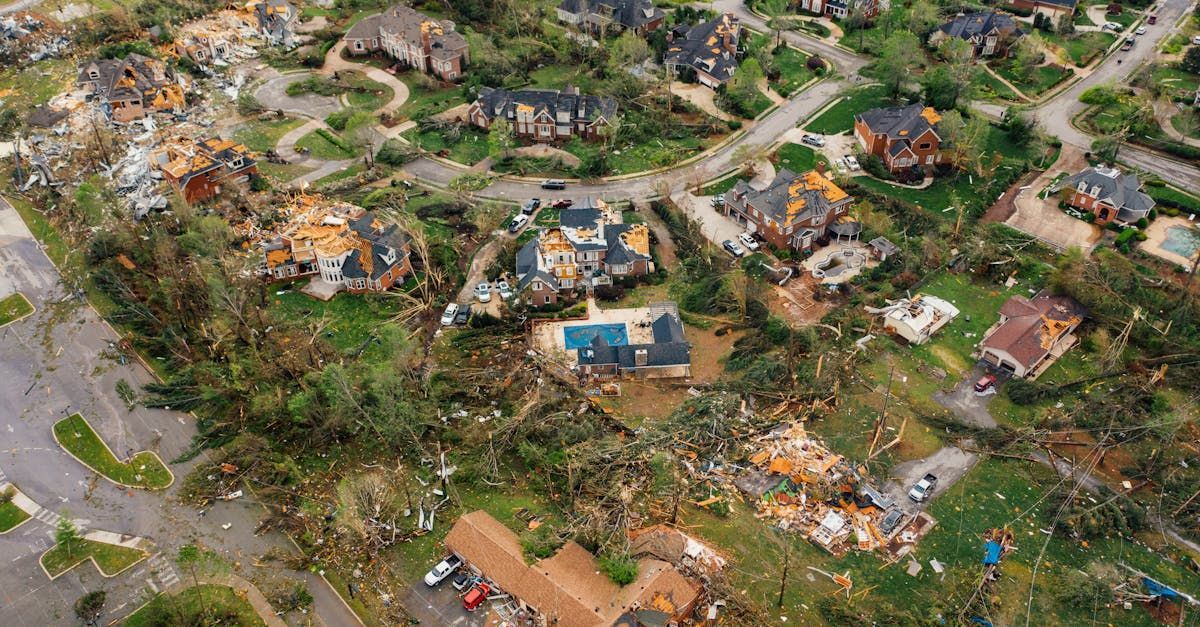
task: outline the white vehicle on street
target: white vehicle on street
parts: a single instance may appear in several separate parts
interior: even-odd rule
[[[1141,36],[1139,35],[1144,35],[1147,31],[1147,27],[1143,25],[1144,26],[1140,26],[1135,30],[1135,34]]]
[[[491,299],[491,287],[487,281],[482,281],[475,287],[474,292],[475,297],[482,303],[488,303]]]
[[[443,326],[449,326],[453,325],[460,306],[456,303],[452,302],[447,305],[444,311],[440,321]]]

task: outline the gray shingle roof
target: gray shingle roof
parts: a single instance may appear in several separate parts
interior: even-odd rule
[[[1100,166],[1088,168],[1075,175],[1068,177],[1055,186],[1054,191],[1069,188],[1078,188],[1081,181],[1085,182],[1087,193],[1095,196],[1098,200],[1106,202],[1118,209],[1118,219],[1125,221],[1135,221],[1146,215],[1156,204],[1153,198],[1140,191],[1141,184],[1136,175],[1123,173],[1116,169]],[[1097,194],[1092,194],[1093,188],[1099,188]]]
[[[624,346],[611,346],[598,334],[589,347],[577,349],[579,363],[585,365],[605,365],[614,364],[623,369],[636,369],[637,351],[643,350],[647,353],[645,367],[660,367],[690,364],[690,345],[685,340],[682,324],[674,314],[664,313],[651,323],[655,342],[643,344],[632,344]]]
[[[940,31],[951,37],[959,38],[969,41],[980,39],[993,31],[998,31],[1003,36],[1021,35],[1023,32],[1011,15],[996,11],[986,11],[957,16],[939,27]]]
[[[804,200],[803,208],[794,215],[789,215],[789,202],[793,200],[792,183],[801,176],[785,168],[781,168],[768,186],[761,190],[755,190],[744,180],[740,180],[726,197],[728,202],[744,213],[751,207],[779,225],[802,224],[809,220],[825,216],[834,207],[820,191],[804,187],[797,190],[795,198]]]
[[[677,38],[669,44],[664,59],[666,64],[688,66],[705,73],[722,82],[731,78],[738,66],[736,54],[740,29],[736,18],[730,14],[724,14],[712,20],[690,28],[682,38]]]
[[[914,139],[932,128],[937,133],[937,124],[932,124],[921,114],[926,108],[924,104],[917,103],[905,106],[891,107],[883,107],[865,111],[855,116],[856,120],[865,122],[873,134],[884,134],[893,139]]]
[[[526,89],[513,91],[486,87],[480,89],[477,101],[484,115],[490,120],[500,115],[507,119],[515,119],[515,110],[518,104],[532,107],[538,112],[543,111],[556,120],[559,111],[569,112],[570,123],[581,121],[590,124],[601,118],[612,120],[617,111],[617,102],[614,98],[580,94],[577,88],[568,86],[562,90]]]
[[[558,9],[574,15],[582,15],[586,13],[597,13],[603,6],[611,10],[613,21],[629,29],[639,28],[657,19],[662,19],[665,15],[663,10],[657,7],[649,0],[564,0],[559,4]]]

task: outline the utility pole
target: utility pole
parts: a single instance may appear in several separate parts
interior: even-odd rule
[[[894,362],[889,371],[889,375],[887,387],[881,410],[880,417],[871,444],[868,455],[868,459],[873,455],[886,422],[886,413],[889,401],[895,367]]]
[[[782,609],[784,602],[784,595],[786,587],[790,558],[791,545],[785,537],[784,548],[784,559],[777,602],[777,607]]]

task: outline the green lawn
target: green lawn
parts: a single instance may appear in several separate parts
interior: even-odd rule
[[[975,80],[975,86],[980,92],[981,97],[988,98],[997,98],[1006,101],[1019,103],[1020,99],[1016,94],[1009,86],[1002,82],[990,73],[986,72],[977,72]]]
[[[404,138],[426,150],[433,152],[462,164],[472,165],[487,158],[489,150],[486,131],[464,123],[460,128],[457,138],[448,137],[444,131],[437,129],[422,130],[418,128],[407,131],[403,134]]]
[[[529,73],[530,81],[527,87],[547,89],[561,89],[569,84],[577,87],[584,93],[594,92],[599,85],[599,82],[584,65],[548,64]],[[514,83],[505,87],[526,86],[520,83]]]
[[[721,141],[723,135],[715,135],[705,138],[688,135],[678,138],[658,138],[646,143],[620,145],[607,155],[606,164],[607,173],[615,175],[633,173],[668,166],[682,161]],[[563,149],[577,156],[585,163],[596,158],[602,147],[600,143],[573,139],[562,146]]]
[[[890,104],[886,94],[886,88],[882,86],[868,86],[852,90],[849,95],[803,126],[807,130],[815,133],[826,134],[837,134],[850,131],[853,127],[855,115],[869,109]]]
[[[780,147],[776,153],[779,168],[785,167],[797,173],[802,173],[814,169],[818,159],[818,155],[813,149],[801,144],[787,143]]]
[[[252,606],[234,590],[226,585],[203,584],[198,587],[189,587],[175,594],[161,594],[125,619],[123,627],[153,627],[170,624],[211,624],[203,617],[206,612],[213,617],[221,617],[219,624],[228,627],[255,627],[265,625]]]
[[[318,187],[346,179],[354,177],[361,173],[365,170],[365,166],[361,163],[356,163],[344,169],[325,176],[313,182],[313,185]]]
[[[270,312],[273,318],[287,319],[304,323],[315,323],[323,319],[328,322],[324,332],[328,341],[336,348],[343,351],[356,350],[369,340],[376,328],[385,323],[395,312],[393,299],[377,295],[356,295],[345,293],[339,294],[329,301],[319,301],[299,292],[304,283],[298,282],[288,286],[281,286],[278,294],[271,296]]]
[[[1179,98],[1183,98],[1190,103],[1196,89],[1200,87],[1200,75],[1194,74],[1184,71],[1173,65],[1158,64],[1152,67],[1151,79],[1168,93],[1172,94]]]
[[[400,75],[408,86],[410,94],[409,98],[396,112],[397,117],[407,119],[419,121],[459,105],[467,103],[463,96],[463,89],[457,86],[446,88],[429,86],[420,80],[409,75]]]
[[[19,508],[10,501],[6,502],[0,502],[0,534],[6,533],[17,527],[29,519],[30,515],[23,510]]]
[[[993,69],[1004,78],[1014,84],[1027,96],[1035,98],[1072,76],[1073,72],[1065,67],[1056,64],[1034,67],[1027,77],[1019,77],[1014,70],[1013,63],[1008,60],[994,65]]]
[[[880,26],[874,26],[866,29],[847,32],[844,36],[839,39],[838,43],[858,52],[869,54],[876,54],[881,48],[885,38],[884,33],[884,28]]]
[[[809,56],[791,47],[786,47],[773,55],[776,65],[780,72],[780,76],[778,80],[772,83],[772,87],[785,97],[789,97],[802,86],[814,78],[816,74],[806,66]]]
[[[986,330],[997,320],[997,312],[1002,304],[1013,294],[1024,294],[1029,285],[1018,285],[1010,290],[995,284],[983,284],[973,281],[971,275],[942,272],[921,286],[919,293],[936,296],[948,301],[960,310],[960,315],[940,330],[928,343],[909,348],[915,360],[942,367],[953,375],[968,372],[975,361],[970,355]]]
[[[716,183],[704,187],[701,194],[709,196],[724,193],[733,188],[742,177],[738,176],[732,176]]]
[[[34,310],[33,306],[24,295],[19,292],[16,292],[6,297],[0,299],[0,327],[5,326],[15,321],[31,314]]]
[[[54,96],[70,87],[77,75],[77,67],[73,61],[66,59],[49,59],[34,63],[21,62],[0,71],[0,92],[12,91],[0,97],[4,102],[4,108],[11,108],[24,114],[29,107],[46,103]]]
[[[1077,66],[1084,67],[1101,54],[1118,38],[1114,35],[1107,32],[1092,31],[1063,36],[1051,33],[1044,33],[1043,36],[1045,41],[1062,49],[1068,60]]]
[[[1131,8],[1127,8],[1119,15],[1105,14],[1105,20],[1120,24],[1126,28],[1135,22],[1140,16],[1138,12]]]
[[[266,121],[256,120],[241,125],[234,130],[233,137],[236,141],[243,143],[252,151],[263,153],[275,148],[281,138],[290,131],[301,126],[306,122],[302,119],[280,118]]]
[[[67,451],[110,481],[124,486],[148,489],[164,489],[173,483],[173,476],[156,454],[146,451],[136,453],[126,462],[121,462],[81,415],[76,413],[54,424],[53,432],[60,445]]]
[[[1142,191],[1160,203],[1166,202],[1170,202],[1172,206],[1178,206],[1186,208],[1193,212],[1200,213],[1200,197],[1171,187],[1151,185],[1144,185]]]
[[[304,148],[310,150],[310,155],[318,159],[329,161],[334,160],[344,160],[353,158],[357,155],[357,151],[347,150],[331,141],[317,129],[300,138],[296,143],[296,148]]]
[[[53,579],[91,558],[104,576],[111,577],[131,567],[135,564],[148,557],[147,553],[141,550],[80,538],[73,541],[70,551],[65,545],[59,544],[42,555],[40,562]]]
[[[346,92],[347,100],[350,106],[369,111],[375,111],[390,102],[394,95],[394,91],[390,86],[367,78],[363,72],[342,72],[338,74],[353,88]]]

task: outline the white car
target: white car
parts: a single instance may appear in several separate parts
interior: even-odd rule
[[[475,287],[474,292],[475,297],[481,302],[484,303],[490,302],[491,298],[491,287],[487,281],[482,281]]]
[[[1147,27],[1143,25],[1144,26],[1140,26],[1135,30],[1135,34],[1141,36],[1139,35],[1144,35],[1147,31]]]
[[[919,503],[927,500],[936,488],[939,479],[934,474],[926,474],[909,490],[908,497],[914,502]]]
[[[1195,45],[1200,45],[1200,35],[1197,35],[1192,38],[1192,44]]]
[[[749,232],[744,232],[738,235],[738,242],[747,249],[752,252],[758,251],[760,247],[759,243],[754,238]]]
[[[823,147],[826,143],[823,137],[805,134],[801,139],[802,142],[816,147]]]
[[[496,283],[496,288],[500,295],[503,300],[507,300],[513,297],[513,293],[508,283],[504,280],[501,280]]]
[[[529,216],[524,214],[518,214],[511,222],[508,228],[510,233],[516,233],[526,226],[529,221]]]
[[[438,585],[461,566],[463,562],[460,558],[455,555],[450,555],[437,564],[424,576],[424,583],[431,587]]]
[[[845,161],[847,165],[852,171],[856,171],[861,169],[859,163],[855,157],[851,155],[845,156]]]
[[[1103,30],[1108,30],[1118,32],[1123,29],[1120,24],[1113,22],[1106,22],[1102,27]]]
[[[447,305],[444,311],[440,321],[443,326],[449,326],[453,325],[460,306],[456,303],[452,302]]]

